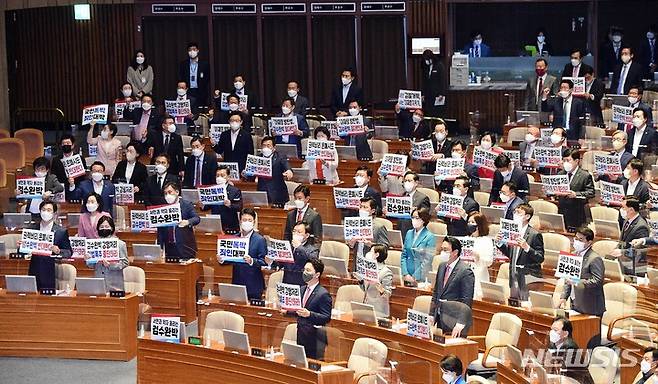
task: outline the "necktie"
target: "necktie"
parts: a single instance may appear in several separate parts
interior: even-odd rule
[[[307,289],[305,291],[302,303],[302,306],[305,307],[308,299],[309,298],[311,293],[311,288],[310,290],[308,286],[307,285]]]
[[[320,159],[316,159],[315,162],[316,173],[316,177],[321,180],[324,180],[324,176],[322,162]]]
[[[479,45],[476,45],[475,50],[475,57],[480,57],[480,49]]]
[[[627,68],[628,65],[626,64],[622,66],[622,70],[620,75],[619,82],[617,90],[617,94],[623,94],[624,84],[626,76]]]
[[[569,128],[569,117],[567,109],[568,104],[568,100],[566,99],[564,100],[563,109],[564,116],[563,119],[563,124],[565,129],[568,130]]]
[[[536,99],[538,104],[538,106],[542,97],[543,89],[543,77],[539,77],[538,80],[538,84],[537,95]]]
[[[573,175],[573,173],[571,172],[569,172],[568,175],[569,184],[571,182]]]
[[[444,277],[443,282],[443,287],[445,287],[450,275],[451,270],[449,264],[446,268]]]
[[[302,221],[303,217],[303,211],[299,209],[298,208],[297,217],[296,221],[298,222]]]
[[[165,152],[168,152],[170,136],[168,133],[166,136],[165,134],[164,148]]]
[[[577,67],[573,67],[573,70],[572,77],[578,77],[579,71],[579,66]]]
[[[651,39],[650,41],[649,39],[650,45],[650,54],[651,52],[650,58],[650,62],[654,63],[655,43],[655,39]]]
[[[157,181],[158,185],[162,190],[162,178],[163,180],[162,176],[158,176]]]
[[[623,228],[622,232],[625,233],[628,229],[630,225],[630,221],[627,220],[624,225]]]
[[[201,179],[201,158],[197,158],[196,162],[195,185],[197,188],[202,184]]]

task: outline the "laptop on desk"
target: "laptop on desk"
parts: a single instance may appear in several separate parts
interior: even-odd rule
[[[397,249],[402,249],[403,245],[402,237],[401,232],[400,230],[390,230],[389,232],[388,230],[388,235],[390,243],[390,248]]]
[[[487,219],[490,223],[497,224],[501,221],[499,220],[504,217],[505,209],[491,207],[481,206],[480,208],[481,212]]]
[[[5,275],[5,279],[6,287],[7,292],[16,293],[37,293],[36,276],[14,275]]]
[[[276,151],[282,156],[289,159],[294,159],[299,158],[297,150],[297,145],[295,144],[277,144],[276,147]]]
[[[162,250],[159,244],[138,244],[136,243],[132,245],[133,257],[133,261],[158,261],[162,258]]]
[[[193,204],[195,204],[199,202],[199,198],[198,191],[197,189],[183,189],[182,188],[181,193],[183,200],[185,200]]]
[[[344,242],[344,226],[337,224],[323,224],[323,240],[333,240],[337,241]]]
[[[124,122],[118,121],[120,122],[116,122],[112,123],[117,127],[117,132],[115,136],[131,136],[133,127],[137,126],[135,125],[131,122]]]
[[[345,277],[345,278],[349,277],[349,273],[347,269],[347,261],[343,259],[339,258],[330,257],[324,256],[320,256],[320,260],[324,263],[325,267],[325,275],[332,275],[340,277]]]
[[[29,225],[32,219],[30,213],[3,213],[3,224],[7,229],[25,228]]]
[[[374,126],[375,134],[375,138],[385,140],[395,140],[399,139],[399,128],[396,126]]]
[[[260,206],[267,207],[269,204],[268,199],[267,192],[261,191],[242,191],[242,201],[244,206]]]
[[[106,296],[106,287],[104,278],[92,278],[76,277],[76,292],[78,296]]]
[[[505,295],[505,289],[502,284],[492,283],[483,281],[481,282],[482,294],[482,301],[490,301],[495,303],[504,304],[508,304]]]
[[[306,184],[311,182],[310,177],[310,173],[309,169],[305,168],[290,168],[293,173],[293,181]]]
[[[245,285],[238,285],[222,283],[219,283],[219,294],[222,300],[234,303],[241,304],[248,304],[249,302]]]
[[[336,149],[338,156],[339,159],[344,160],[352,160],[357,159],[356,148],[355,146],[342,146],[336,145]]]
[[[542,231],[552,231],[556,232],[565,233],[566,231],[564,223],[564,218],[562,214],[556,214],[550,213],[538,212],[537,214],[540,222],[540,226]]]
[[[352,301],[350,303],[352,314],[352,322],[363,323],[369,325],[377,325],[377,320],[375,311],[373,305],[356,302]]]
[[[282,341],[281,345],[281,349],[284,356],[284,362],[287,364],[293,365],[296,367],[304,368],[308,368],[308,361],[305,352],[304,346],[299,345],[285,341]]]
[[[222,231],[222,223],[220,215],[208,215],[204,216],[200,216],[200,221],[198,225],[197,225],[195,229],[197,232],[212,233],[218,233]]]
[[[601,237],[613,239],[620,239],[621,233],[619,226],[619,222],[615,220],[611,220],[593,219],[595,231],[597,237]]]
[[[225,349],[231,351],[236,351],[247,354],[251,353],[248,334],[243,332],[238,332],[225,329],[223,330],[224,346]]]

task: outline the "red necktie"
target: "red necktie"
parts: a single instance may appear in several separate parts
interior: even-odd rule
[[[322,180],[324,180],[324,176],[322,162],[320,159],[316,159],[315,162],[315,166],[317,179]]]
[[[443,283],[443,287],[445,287],[450,275],[451,270],[449,264],[446,268]]]
[[[295,221],[299,222],[302,221],[303,217],[303,212],[302,210],[298,210],[297,216],[297,220]]]

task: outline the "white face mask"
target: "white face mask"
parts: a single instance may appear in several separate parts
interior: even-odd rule
[[[499,195],[500,199],[503,203],[506,203],[510,200],[510,196],[508,195],[506,195],[501,192]]]
[[[523,226],[524,222],[524,219],[525,215],[517,214],[515,213],[513,216],[513,220],[517,225],[522,226]]]
[[[455,159],[459,159],[463,157],[462,156],[461,153],[457,152],[451,152],[451,158]]]
[[[414,114],[412,117],[414,123],[419,123],[423,118],[421,116]]]
[[[305,236],[300,234],[293,234],[293,241],[298,242],[296,243],[302,244],[305,240]]]
[[[53,219],[54,215],[54,213],[47,211],[41,211],[40,214],[42,221],[49,222]]]
[[[640,368],[642,373],[644,374],[648,373],[651,369],[651,364],[650,362],[643,359],[640,364]]]
[[[175,133],[176,129],[176,125],[174,124],[170,124],[169,126],[168,124],[167,131],[170,133]]]
[[[351,116],[355,116],[359,115],[360,112],[358,108],[349,108],[349,110],[348,111]]]
[[[415,182],[409,181],[405,181],[403,184],[403,186],[405,190],[407,193],[411,193],[414,190],[415,186]]]
[[[450,252],[446,251],[441,251],[439,256],[440,258],[440,262],[447,262],[450,258]]]
[[[568,98],[571,92],[570,91],[566,91],[562,90],[564,91],[559,91],[559,96],[564,99]]]
[[[229,104],[229,109],[230,111],[234,111],[238,110],[239,106],[239,104],[234,103],[230,103],[232,104]]]
[[[254,227],[254,223],[251,221],[242,221],[241,223],[241,227],[242,231],[246,233],[252,231]]]
[[[137,64],[141,64],[140,65],[144,63],[145,62],[145,58],[143,57],[136,57],[136,60]]]
[[[435,137],[438,142],[443,142],[445,140],[446,136],[446,134],[442,132],[435,132]]]
[[[268,157],[272,155],[273,152],[271,148],[267,147],[263,147],[261,150],[261,152],[264,157]]]
[[[157,164],[155,168],[157,173],[161,175],[165,173],[167,171],[167,167],[166,166],[161,164]]]
[[[144,104],[143,102],[141,106],[144,111],[147,111],[151,109],[152,105],[150,103],[146,102]]]
[[[567,172],[571,172],[573,170],[574,166],[572,162],[563,162],[563,169]]]
[[[654,39],[655,35],[653,32],[647,32],[646,36],[648,40],[649,39]]]
[[[244,82],[239,81],[235,81],[237,82],[234,82],[234,86],[236,90],[242,90],[244,86]]]
[[[573,67],[578,67],[576,66],[580,65],[580,60],[576,59],[571,59],[570,61]]]
[[[234,131],[236,131],[240,129],[241,125],[241,123],[237,122],[230,122],[230,129]]]
[[[525,136],[525,140],[527,143],[531,143],[537,140],[537,138],[533,135],[531,133],[527,133]]]
[[[462,190],[459,188],[455,186],[452,190],[452,194],[456,196],[462,196]]]
[[[101,138],[105,140],[107,140],[109,137],[109,132],[107,130],[103,130],[102,132],[101,130]]]
[[[281,108],[283,114],[286,115],[290,114],[291,110],[289,107],[283,106]]]
[[[418,218],[413,218],[412,220],[412,224],[413,228],[417,230],[421,228],[423,228],[422,227],[424,223],[422,219]]]
[[[582,252],[585,248],[585,243],[579,240],[574,239],[573,244],[573,246],[574,250],[578,253]]]
[[[501,175],[504,177],[506,177],[512,172],[509,170],[505,170],[507,171],[501,171]]]
[[[612,143],[613,148],[618,151],[619,150],[626,147],[623,141],[621,141],[613,140]]]
[[[481,141],[480,146],[485,150],[489,150],[492,146],[492,145],[491,141]]]
[[[619,213],[622,219],[626,220],[628,215],[626,210],[622,208],[620,208],[619,211]]]
[[[543,43],[545,40],[545,36],[537,36],[537,40],[539,43]]]
[[[632,104],[636,104],[638,101],[638,99],[639,98],[630,96],[627,98],[629,103]]]
[[[624,169],[623,174],[624,178],[629,179],[631,178],[631,171],[628,169]]]
[[[425,64],[429,66],[430,65],[432,64],[432,60],[431,59],[427,59],[426,61],[425,59]]]
[[[304,200],[300,200],[296,199],[294,201],[295,206],[297,209],[301,209],[305,207],[306,203]]]
[[[98,172],[93,172],[91,176],[93,181],[98,182],[102,181],[103,179],[103,174]]]
[[[370,211],[368,210],[359,210],[359,217],[366,218],[370,217],[371,215]]]
[[[43,178],[46,177],[47,173],[48,172],[37,171],[36,173],[35,171],[35,176],[39,178]]]
[[[124,97],[128,97],[132,95],[132,90],[130,89],[124,89],[123,88],[122,93]]]
[[[449,384],[453,383],[454,380],[455,382],[456,376],[454,373],[451,372],[447,372],[442,374],[442,378],[445,382]]]
[[[188,51],[188,54],[191,59],[195,59],[198,55],[198,51],[196,50],[192,50]]]
[[[555,134],[553,134],[550,136],[550,140],[552,144],[557,144],[561,142],[562,140],[562,136]]]
[[[636,117],[635,116],[632,120],[633,126],[637,128],[641,127],[644,124],[644,120],[640,118]]]
[[[365,258],[368,260],[375,260],[376,258],[373,252],[369,252],[365,254]]]
[[[478,45],[482,44],[483,40],[481,39],[475,39],[474,42],[477,46]]]
[[[326,141],[329,139],[324,135],[318,135],[316,138],[316,140],[322,141]]]
[[[165,194],[165,200],[167,203],[168,204],[174,204],[176,201],[178,197],[178,196],[174,194]]]
[[[551,329],[549,333],[549,336],[550,342],[554,344],[560,341],[561,338],[557,331]]]
[[[130,152],[126,152],[126,160],[129,162],[134,162],[136,159],[136,153]]]
[[[298,92],[295,90],[288,90],[287,93],[289,97],[293,98],[297,96]]]
[[[96,212],[96,211],[98,208],[98,204],[94,203],[87,203],[86,206],[87,211],[91,213]]]
[[[631,60],[631,56],[629,55],[622,55],[621,58],[621,60],[624,64],[628,64]]]
[[[616,43],[617,43],[621,42],[622,38],[622,36],[620,35],[613,35],[612,37],[612,41]]]
[[[186,93],[186,89],[180,88],[177,89],[177,94],[180,96],[184,96]]]
[[[351,83],[352,81],[352,79],[348,77],[341,77],[341,80],[343,85],[347,85]]]
[[[194,148],[193,150],[192,148],[192,155],[195,157],[200,157],[203,153],[203,149],[198,148]]]
[[[356,176],[354,177],[355,183],[358,187],[360,187],[364,186],[366,182],[366,178],[362,176]]]

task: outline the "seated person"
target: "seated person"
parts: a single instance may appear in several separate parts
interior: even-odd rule
[[[319,252],[319,248],[315,243],[315,239],[311,234],[311,225],[300,221],[295,224],[293,231],[291,243],[294,261],[294,263],[278,263],[278,266],[283,268],[284,273],[282,282],[288,284],[305,285],[302,274],[304,267],[308,261],[313,258],[318,258]],[[265,259],[268,264],[273,263],[273,259],[265,255]]]
[[[399,138],[409,138],[415,141],[421,141],[429,139],[431,134],[431,130],[429,124],[429,122],[424,120],[424,111],[420,108],[411,110],[405,109],[401,109],[398,103],[396,103],[395,108],[397,124],[399,128]]]
[[[327,184],[332,185],[340,182],[337,170],[338,164],[338,155],[336,151],[334,151],[334,156],[337,161],[332,161],[321,159],[311,159],[307,158],[302,167],[309,170],[309,175],[311,180],[325,180]],[[313,135],[315,140],[324,141],[328,141],[330,137],[330,132],[326,127],[320,126],[315,129]]]
[[[157,227],[157,241],[165,253],[165,257],[168,258],[185,260],[195,258],[197,253],[197,247],[193,227],[199,224],[200,219],[193,205],[189,202],[180,198],[180,186],[176,183],[170,182],[164,185],[164,199],[167,204],[180,204],[181,212],[181,221],[174,227]]]
[[[222,205],[212,205],[203,207],[203,210],[210,209],[212,215],[221,215],[222,231],[226,234],[235,234],[239,232],[240,228],[238,215],[242,208],[242,195],[241,190],[229,182],[230,169],[225,165],[217,166],[215,184],[226,188],[226,198]]]
[[[261,299],[263,291],[265,286],[261,268],[266,265],[265,257],[267,254],[267,244],[265,238],[257,232],[254,231],[254,227],[256,218],[256,211],[252,208],[243,208],[241,212],[240,237],[248,239],[248,254],[244,256],[243,262],[238,262],[232,263],[232,284],[243,285],[246,287],[247,293],[249,299]]]
[[[302,153],[301,142],[302,138],[305,138],[309,136],[309,128],[305,118],[296,112],[295,107],[296,104],[293,98],[287,98],[283,100],[281,108],[281,113],[276,115],[276,117],[294,117],[297,122],[297,130],[291,135],[275,136],[276,142],[278,144],[293,144],[297,146],[297,153],[300,158]]]
[[[549,338],[550,342],[547,349],[560,353],[568,350],[579,349],[578,346],[572,338],[573,326],[569,319],[558,315],[554,320],[549,333]]]
[[[234,94],[230,94],[227,96],[228,110],[221,110],[221,98],[219,97],[215,98],[215,104],[213,110],[212,118],[208,124],[229,124],[229,117],[235,113],[240,115],[242,121],[246,122],[251,121],[248,110],[240,105],[240,99],[238,95]],[[247,124],[246,131],[251,135],[251,124]]]
[[[139,161],[139,157],[143,154],[143,147],[139,142],[133,141],[127,145],[125,152],[125,159],[119,162],[111,179],[113,184],[124,183],[131,184],[134,186],[135,198],[137,201],[143,199],[143,190],[148,177],[147,167]]]
[[[612,144],[613,150],[608,154],[612,156],[618,156],[620,163],[622,172],[626,169],[628,164],[634,157],[631,153],[626,150],[626,147],[628,139],[628,135],[625,131],[621,131],[617,130],[612,136]],[[610,175],[598,174],[598,180],[602,180],[607,182],[620,183],[623,175]]]
[[[319,242],[322,238],[322,220],[319,213],[317,212],[309,206],[311,192],[309,186],[303,184],[296,187],[293,193],[295,208],[288,213],[284,233],[284,240],[292,241],[292,236],[293,228],[297,222],[303,222],[309,224],[311,230],[310,234]]]
[[[74,183],[70,183],[69,189],[72,200],[81,200],[85,197],[94,192],[100,195],[104,209],[107,213],[113,214],[113,207],[115,192],[115,186],[108,180],[104,180],[105,167],[103,163],[96,160],[91,167],[91,171],[90,178],[83,181],[76,187]]]
[[[105,216],[112,217],[108,212],[103,211],[103,201],[100,195],[94,192],[93,192],[84,197],[83,204],[82,203],[83,212],[79,219],[78,232],[77,236],[93,239],[99,238],[97,230],[97,225],[101,217]]]
[[[635,378],[633,382],[635,384],[647,384],[655,382],[655,377],[658,377],[655,372],[658,367],[658,349],[653,347],[647,347],[644,351],[642,359],[640,363],[640,371]]]
[[[188,126],[193,127],[194,125],[195,116],[198,112],[198,103],[197,98],[188,93],[188,86],[187,82],[183,81],[179,81],[177,84],[177,92],[176,96],[172,96],[169,100],[173,100],[180,101],[190,100],[191,113],[186,116],[175,116],[175,124],[185,124]]]
[[[122,239],[118,239],[119,260],[115,261],[109,261],[103,258],[102,260],[90,259],[88,254],[84,254],[87,267],[93,269],[95,277],[105,279],[106,291],[121,291],[125,290],[124,286],[123,269],[129,265],[126,243]],[[115,224],[111,217],[107,216],[103,216],[98,221],[96,231],[100,238],[116,238],[115,231]]]
[[[359,282],[360,287],[364,291],[365,297],[363,303],[373,305],[377,317],[388,318],[390,313],[389,304],[389,299],[392,293],[393,277],[392,271],[386,266],[385,261],[387,259],[388,249],[387,245],[375,243],[365,255],[364,257],[369,260],[377,260],[378,282],[374,283],[364,281],[362,277],[356,274],[355,276]]]
[[[430,216],[429,209],[425,207],[419,208],[417,207],[412,209],[412,230],[407,231],[403,238],[403,249],[401,255],[401,273],[406,284],[415,286],[420,282],[426,281],[428,277],[436,247],[436,239],[433,233],[431,233],[427,227],[430,221]]]
[[[510,181],[503,184],[499,196],[501,200],[504,204],[504,211],[503,218],[511,221],[514,217],[515,209],[524,202],[518,195],[517,187],[515,183]]]
[[[373,123],[370,119],[364,116],[363,121],[365,132],[362,134],[352,135],[346,138],[346,145],[351,146],[355,146],[357,158],[361,160],[370,160],[373,158],[372,151],[368,142],[368,139],[372,138],[374,131]],[[361,115],[362,107],[356,99],[349,102],[349,116],[357,116]]]
[[[217,165],[217,160],[214,152],[208,153],[205,152],[205,145],[200,136],[193,136],[190,142],[192,148],[192,152],[191,156],[188,156],[185,165],[185,171],[183,181],[183,188],[188,188],[190,189],[197,188],[203,185],[213,185],[215,181]]]
[[[145,205],[149,206],[166,204],[164,197],[164,188],[167,184],[172,183],[179,184],[179,177],[168,172],[170,161],[169,156],[165,154],[160,154],[155,157],[155,165],[156,173],[148,177],[144,185],[145,185],[143,196]]]
[[[463,365],[460,359],[455,355],[451,354],[442,358],[440,362],[440,366],[442,374],[442,378],[445,383],[450,384],[466,384],[463,372],[464,372]]]
[[[64,191],[64,186],[58,180],[57,176],[53,173],[49,173],[50,167],[50,163],[46,157],[38,157],[33,162],[34,173],[33,176],[39,178],[45,178],[44,187],[44,194],[39,198],[26,199],[18,204],[26,206],[25,211],[27,213],[31,213],[33,221],[38,220],[40,213],[39,206],[42,201],[47,201],[53,198],[55,194],[60,193]],[[18,194],[18,190],[16,190],[16,194]]]

